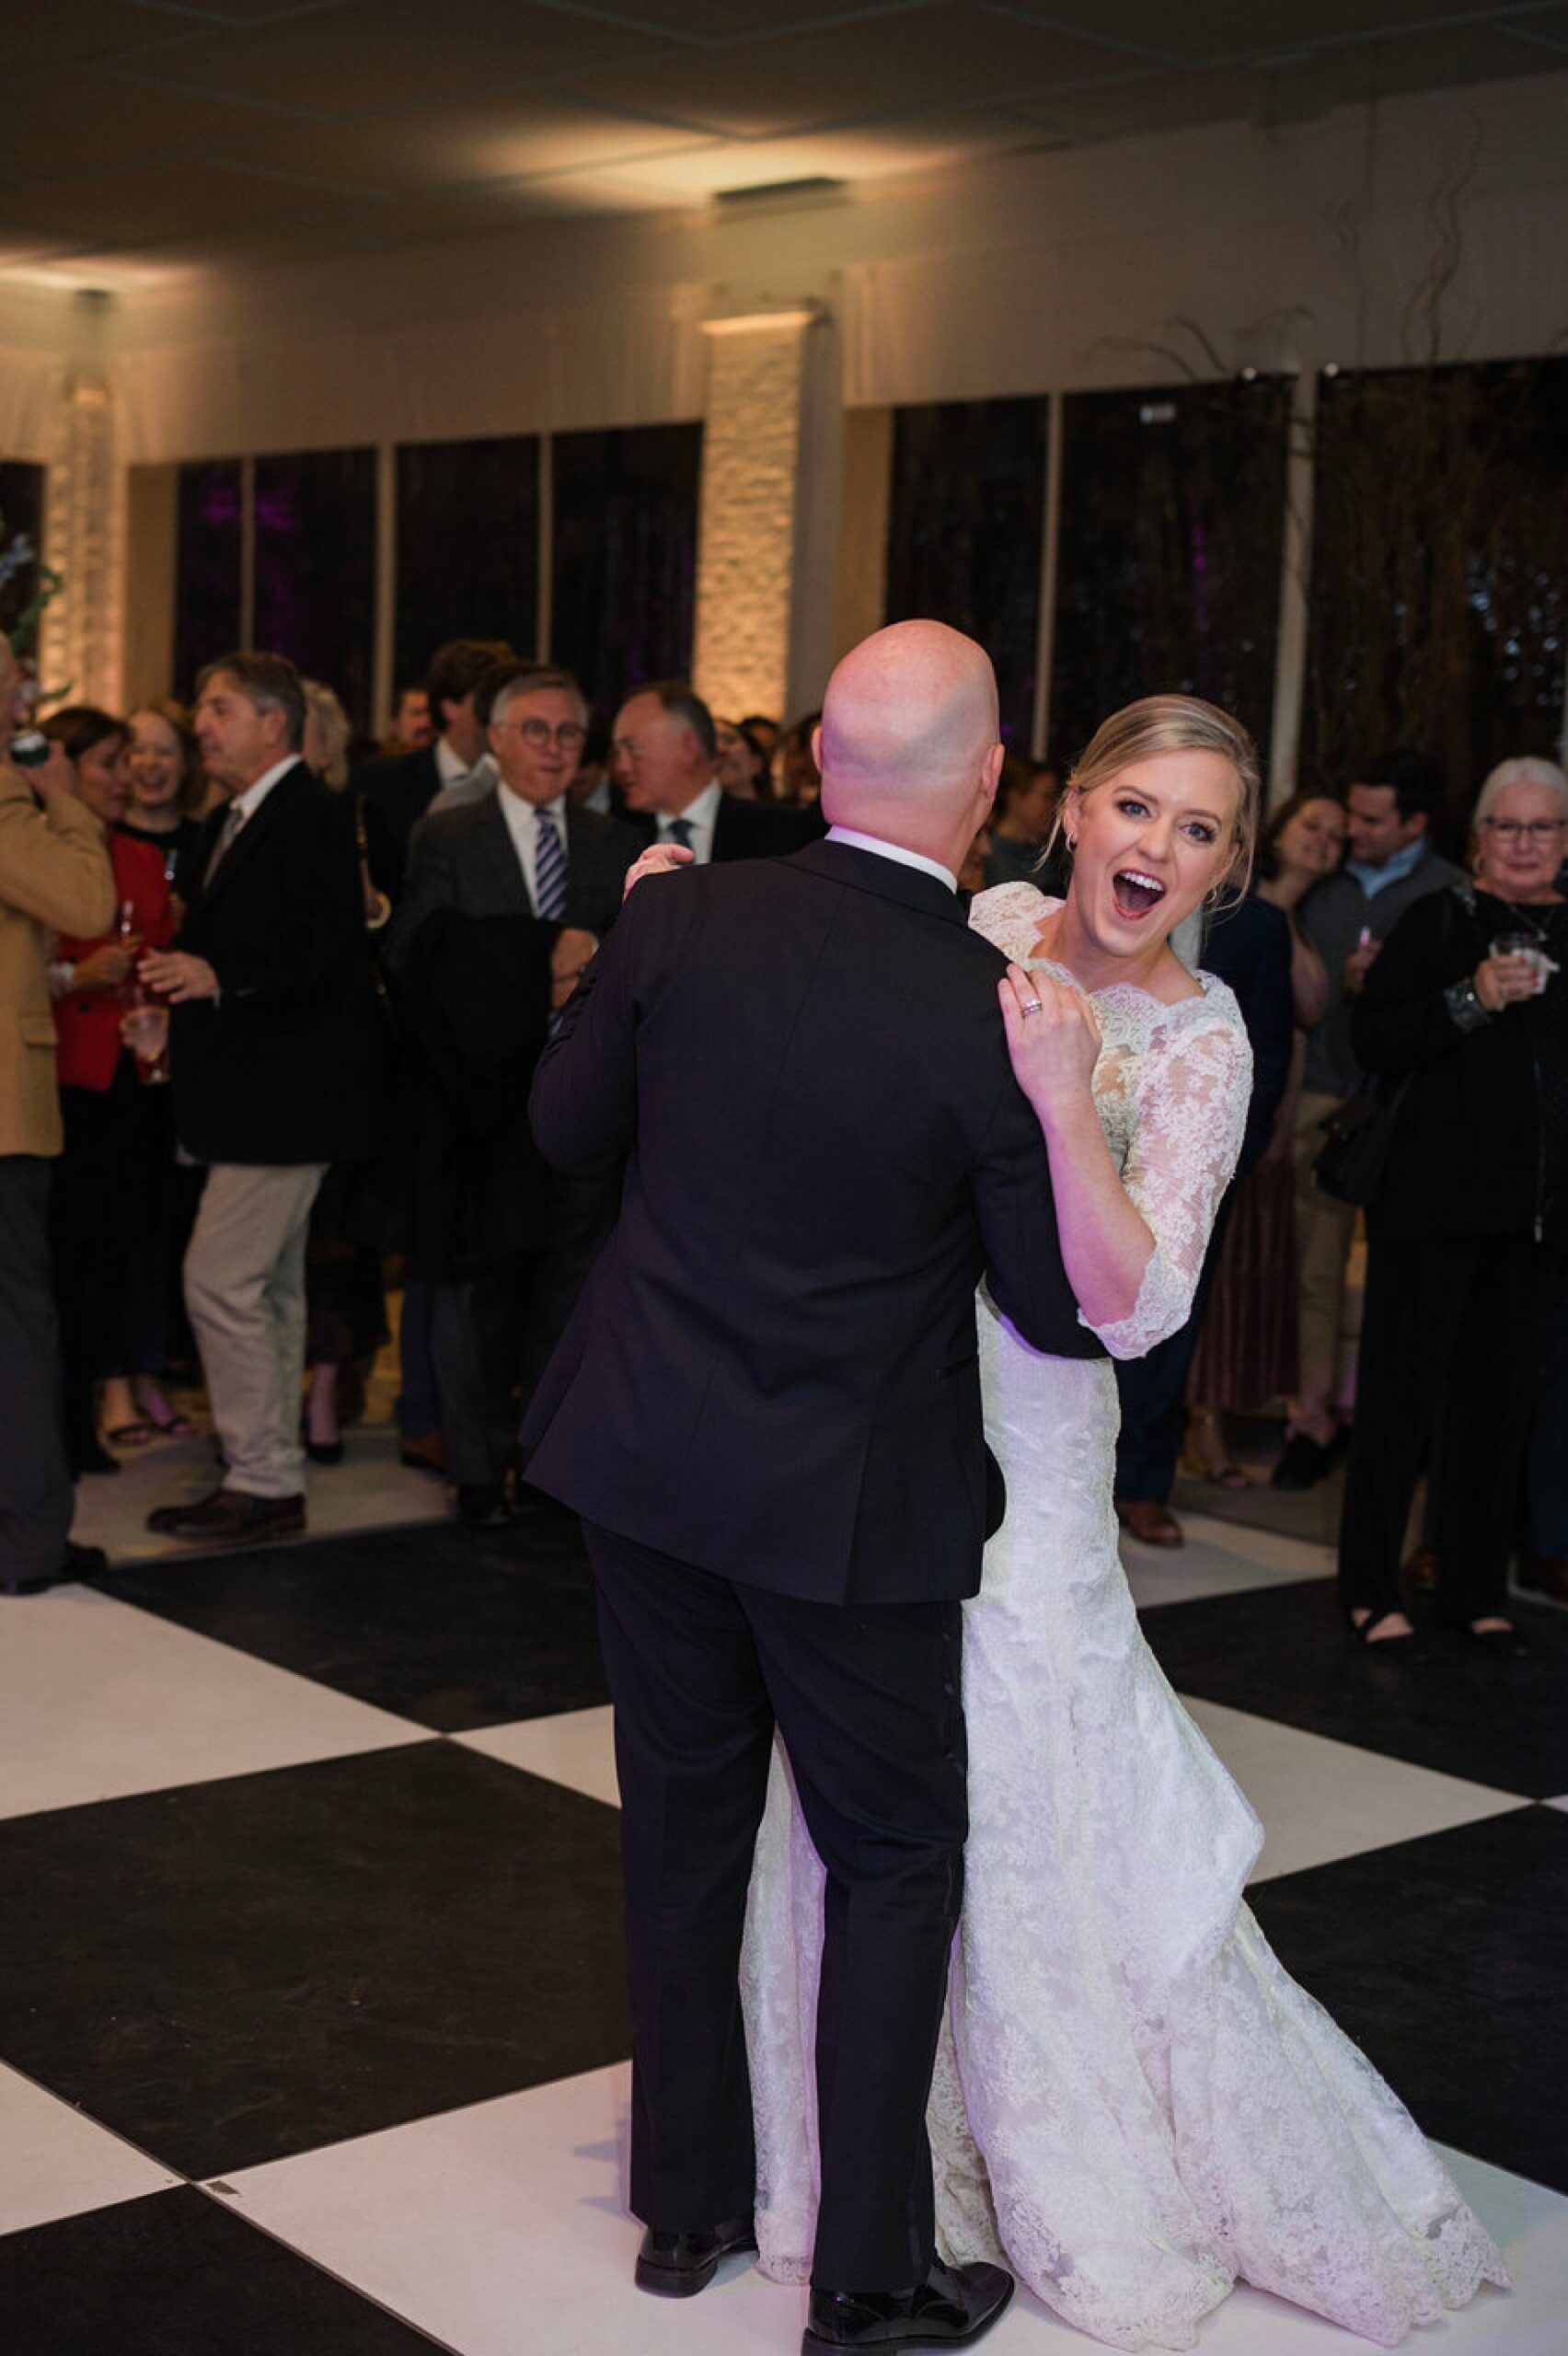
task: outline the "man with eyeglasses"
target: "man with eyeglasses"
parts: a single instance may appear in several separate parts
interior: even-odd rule
[[[1382,945],[1406,907],[1459,880],[1458,870],[1431,848],[1430,828],[1443,800],[1443,777],[1435,760],[1404,749],[1366,764],[1346,792],[1347,854],[1343,867],[1313,889],[1301,905],[1301,919],[1328,972],[1329,1012],[1309,1034],[1296,1136],[1295,1213],[1299,1288],[1300,1368],[1297,1394],[1289,1401],[1285,1449],[1273,1475],[1274,1486],[1292,1491],[1311,1488],[1329,1473],[1339,1432],[1338,1412],[1346,1271],[1356,1212],[1320,1190],[1311,1168],[1323,1141],[1323,1121],[1366,1086],[1350,1041],[1352,1011]]]
[[[508,1477],[515,1457],[518,1412],[560,1332],[613,1210],[611,1181],[564,1181],[547,1169],[533,1145],[526,1109],[534,1066],[569,990],[619,909],[625,875],[641,846],[630,828],[575,803],[570,791],[587,735],[588,710],[575,678],[559,669],[520,666],[483,681],[478,694],[496,779],[456,789],[433,806],[413,834],[406,886],[385,953],[398,992],[409,1045],[405,1125],[413,1141],[408,1177],[414,1274],[432,1280],[432,1339],[446,1463],[464,1522],[482,1529],[509,1519]]]

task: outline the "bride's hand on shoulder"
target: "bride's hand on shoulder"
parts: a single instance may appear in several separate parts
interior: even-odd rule
[[[1030,972],[1014,963],[997,986],[1010,1058],[1019,1083],[1043,1120],[1085,1110],[1094,1115],[1092,1080],[1102,1040],[1094,1008],[1086,994],[1042,971]]]
[[[623,903],[636,884],[650,876],[673,872],[680,866],[691,863],[695,855],[691,849],[672,843],[651,844],[627,872],[623,888]]]

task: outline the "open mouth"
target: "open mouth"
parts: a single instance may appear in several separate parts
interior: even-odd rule
[[[1157,879],[1141,871],[1129,869],[1116,872],[1113,879],[1113,895],[1118,913],[1126,918],[1136,919],[1147,916],[1165,896],[1166,887]]]

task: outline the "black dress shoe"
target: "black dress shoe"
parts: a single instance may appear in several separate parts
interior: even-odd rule
[[[1283,1492],[1300,1492],[1311,1489],[1327,1477],[1333,1461],[1332,1447],[1325,1447],[1304,1432],[1295,1432],[1289,1436],[1271,1475],[1272,1486]]]
[[[75,1455],[69,1469],[74,1479],[93,1475],[117,1475],[122,1469],[118,1460],[95,1439],[86,1443]]]
[[[147,1517],[148,1530],[211,1547],[229,1547],[265,1542],[281,1536],[305,1530],[306,1523],[305,1497],[298,1494],[282,1497],[260,1497],[222,1487],[193,1502],[155,1508]]]
[[[924,2283],[904,2292],[812,2292],[801,2356],[819,2356],[819,2351],[871,2349],[920,2350],[968,2346],[977,2339],[1003,2315],[1013,2294],[1014,2280],[1001,2268],[981,2262],[951,2269],[938,2260]]]
[[[712,2281],[721,2259],[732,2253],[755,2249],[755,2221],[749,2216],[708,2228],[684,2232],[662,2232],[650,2228],[645,2232],[634,2273],[638,2287],[661,2297],[682,2298],[696,2295]]]
[[[329,1466],[340,1465],[344,1460],[344,1444],[341,1438],[331,1442],[318,1442],[306,1437],[303,1440],[304,1452],[308,1461],[315,1465]]]
[[[103,1549],[68,1542],[62,1562],[55,1570],[23,1578],[0,1580],[0,1594],[16,1596],[41,1593],[58,1585],[101,1576],[108,1570],[108,1558]]]
[[[465,1526],[476,1529],[490,1529],[507,1526],[513,1518],[502,1489],[500,1485],[481,1484],[465,1485],[457,1488],[458,1517]]]

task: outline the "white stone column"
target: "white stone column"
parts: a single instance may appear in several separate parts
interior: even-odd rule
[[[836,330],[824,312],[806,307],[709,320],[693,684],[715,710],[736,717],[755,710],[789,719],[820,701],[834,649],[842,419]]]
[[[121,687],[121,604],[119,562],[123,489],[115,463],[114,410],[108,382],[99,372],[84,367],[68,376],[55,427],[47,482],[43,553],[46,563],[63,577],[63,589],[45,611],[40,634],[40,676],[46,694],[119,710]]]

